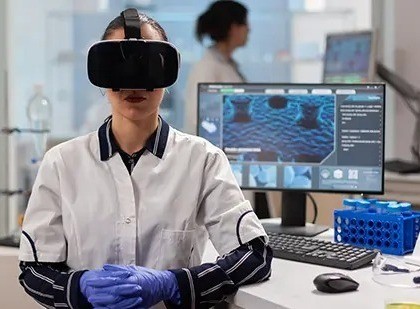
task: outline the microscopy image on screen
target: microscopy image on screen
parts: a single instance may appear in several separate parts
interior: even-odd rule
[[[251,165],[250,168],[249,187],[257,187],[261,188],[265,187],[268,188],[272,188],[277,187],[277,170],[276,166],[270,165]]]
[[[334,151],[334,123],[335,99],[334,95],[225,95],[223,99],[223,137],[222,144],[226,154],[237,154],[237,160],[244,161],[320,163]]]
[[[240,164],[230,164],[231,168],[239,186],[242,186],[243,166]]]
[[[307,189],[311,188],[312,184],[312,170],[310,166],[286,166],[284,170],[284,187],[286,188],[303,189]]]
[[[199,124],[199,135],[204,138],[206,139],[218,147],[220,147],[220,120],[217,118],[205,118],[207,119],[202,119]]]
[[[220,125],[221,111],[220,101],[222,100],[222,96],[216,96],[209,94],[200,94],[199,114],[200,116],[198,120],[198,135],[208,140],[216,146],[220,147],[220,139],[221,129]]]

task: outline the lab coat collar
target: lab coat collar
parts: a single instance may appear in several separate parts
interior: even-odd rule
[[[148,151],[157,157],[161,159],[163,156],[166,147],[169,131],[169,126],[159,115],[159,123],[157,128],[148,139],[146,142],[145,147]],[[101,126],[98,131],[99,142],[100,152],[100,160],[105,161],[112,157],[118,150],[118,146],[115,141],[113,137],[111,128],[112,116],[109,116]]]

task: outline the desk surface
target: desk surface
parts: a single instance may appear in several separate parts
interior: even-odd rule
[[[270,279],[264,283],[246,286],[240,288],[234,297],[230,298],[230,302],[240,307],[250,309],[269,309],[273,308],[301,309],[312,308],[335,309],[339,308],[343,309],[347,308],[352,309],[362,308],[377,309],[384,309],[386,300],[416,300],[420,303],[420,289],[416,289],[394,288],[383,286],[373,281],[371,267],[350,271],[291,261],[274,258],[272,262],[272,275]],[[358,291],[338,294],[327,294],[318,292],[313,284],[313,280],[317,275],[329,272],[340,272],[348,275],[357,281],[360,285]],[[204,255],[205,262],[214,261],[217,254],[215,250],[210,243]],[[327,240],[331,240],[333,235],[332,229],[320,235],[318,238]]]
[[[19,249],[14,247],[0,246],[0,256],[15,256],[17,257],[19,253]]]
[[[392,299],[397,300],[416,300],[420,302],[420,289],[393,288],[380,285],[373,281],[371,267],[350,271],[278,259],[274,258],[272,262],[272,274],[271,279],[263,283],[241,287],[235,296],[231,297],[230,302],[242,308],[257,309],[301,309],[312,308],[335,309],[355,309],[359,308],[380,309],[384,308],[385,301]],[[328,272],[340,272],[348,275],[360,283],[359,289],[353,292],[338,294],[325,294],[317,291],[313,284],[313,280],[317,275]],[[204,261],[208,262],[216,260],[217,253],[210,242],[204,254]],[[0,247],[0,256],[17,256],[18,248]],[[317,238],[331,240],[333,235],[331,230],[322,234]]]

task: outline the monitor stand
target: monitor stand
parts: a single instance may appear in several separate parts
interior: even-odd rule
[[[321,233],[329,229],[329,227],[306,223],[306,193],[302,192],[292,192],[282,192],[282,214],[281,223],[264,222],[263,225],[264,229],[268,232],[277,233],[281,233],[293,235],[312,237]]]

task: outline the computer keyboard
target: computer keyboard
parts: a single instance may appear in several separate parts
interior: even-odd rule
[[[336,243],[302,236],[296,236],[284,234],[280,234],[268,233],[269,239],[269,243],[273,251],[273,257],[301,262],[343,269],[356,269],[370,264],[376,255],[377,251],[357,247],[347,244]]]

